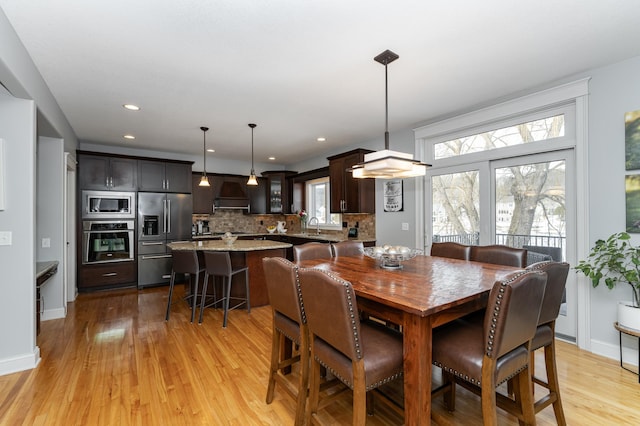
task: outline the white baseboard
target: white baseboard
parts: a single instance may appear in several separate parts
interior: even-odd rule
[[[58,308],[54,309],[46,309],[42,312],[41,316],[41,320],[43,321],[55,319],[65,318],[65,312],[64,308]]]
[[[2,359],[0,361],[0,376],[31,369],[37,367],[41,359],[40,354],[40,350],[38,346],[36,346],[33,352],[12,358]]]
[[[620,362],[620,349],[618,345],[602,342],[603,341],[591,340],[591,352],[597,355],[600,355]],[[625,364],[636,366],[638,366],[638,349],[633,347],[629,347],[630,341],[627,339],[623,338],[622,356]]]

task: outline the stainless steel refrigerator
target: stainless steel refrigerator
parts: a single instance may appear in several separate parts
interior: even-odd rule
[[[192,212],[192,194],[187,194],[138,192],[137,242],[138,246],[138,288],[169,283],[171,270],[171,253],[165,244],[175,241],[191,240]]]

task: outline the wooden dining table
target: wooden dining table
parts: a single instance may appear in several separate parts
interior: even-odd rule
[[[489,292],[495,281],[502,279],[519,268],[499,265],[420,255],[412,259],[402,262],[402,268],[393,270],[381,268],[376,260],[363,255],[351,257],[335,257],[331,259],[316,259],[297,262],[300,267],[319,268],[350,282],[357,297],[358,308],[370,315],[402,326],[403,341],[404,389],[405,425],[427,425],[431,422],[432,356],[432,329],[467,314],[486,307]]]

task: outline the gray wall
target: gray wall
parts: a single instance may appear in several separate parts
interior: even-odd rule
[[[66,169],[62,139],[39,137],[37,145],[37,183],[36,190],[37,196],[36,219],[36,260],[41,261],[59,261],[59,272],[52,276],[43,287],[41,292],[42,300],[41,309],[43,310],[41,319],[44,320],[64,317],[66,310],[66,300],[64,300],[63,283],[63,257],[66,246],[66,239],[61,225],[64,221],[62,200],[64,196],[64,180]],[[50,240],[50,247],[43,247],[42,241],[44,237]]]
[[[0,307],[0,374],[33,367],[39,360],[39,351],[35,344],[35,263],[34,241],[35,219],[35,133],[36,111],[34,102],[0,94],[0,139],[4,139],[5,157],[0,167],[4,175],[5,209],[0,212],[0,231],[12,233],[12,245],[0,246],[0,269],[2,271]]]
[[[12,231],[13,241],[12,246],[0,246],[0,266],[2,273],[0,305],[0,375],[33,367],[39,362],[39,349],[36,345],[35,314],[36,202],[41,194],[36,191],[36,146],[37,134],[62,139],[64,151],[74,152],[77,145],[77,138],[39,72],[1,9],[0,11],[0,84],[8,91],[0,90],[0,138],[5,139],[5,160],[2,167],[6,177],[6,209],[0,212],[0,231]],[[52,181],[41,187],[41,192],[61,193],[62,182]],[[61,211],[63,199],[51,199],[49,206],[52,210]],[[61,221],[45,232],[53,234],[61,231],[63,225]]]
[[[593,70],[586,75],[591,75],[589,104],[589,240],[592,246],[595,241],[625,229],[625,189],[624,185],[625,165],[624,113],[640,109],[640,56],[630,60]],[[591,338],[593,351],[618,358],[618,335],[612,324],[616,321],[616,305],[618,300],[631,300],[631,293],[627,286],[622,286],[611,291],[601,284],[599,288],[591,289]],[[640,245],[640,235],[633,235],[633,244]],[[579,283],[589,286],[585,279]]]

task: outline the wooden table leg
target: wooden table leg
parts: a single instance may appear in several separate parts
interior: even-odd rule
[[[404,399],[405,425],[431,425],[431,372],[432,354],[431,350],[432,338],[431,321],[429,317],[421,317],[404,313],[403,329]]]

